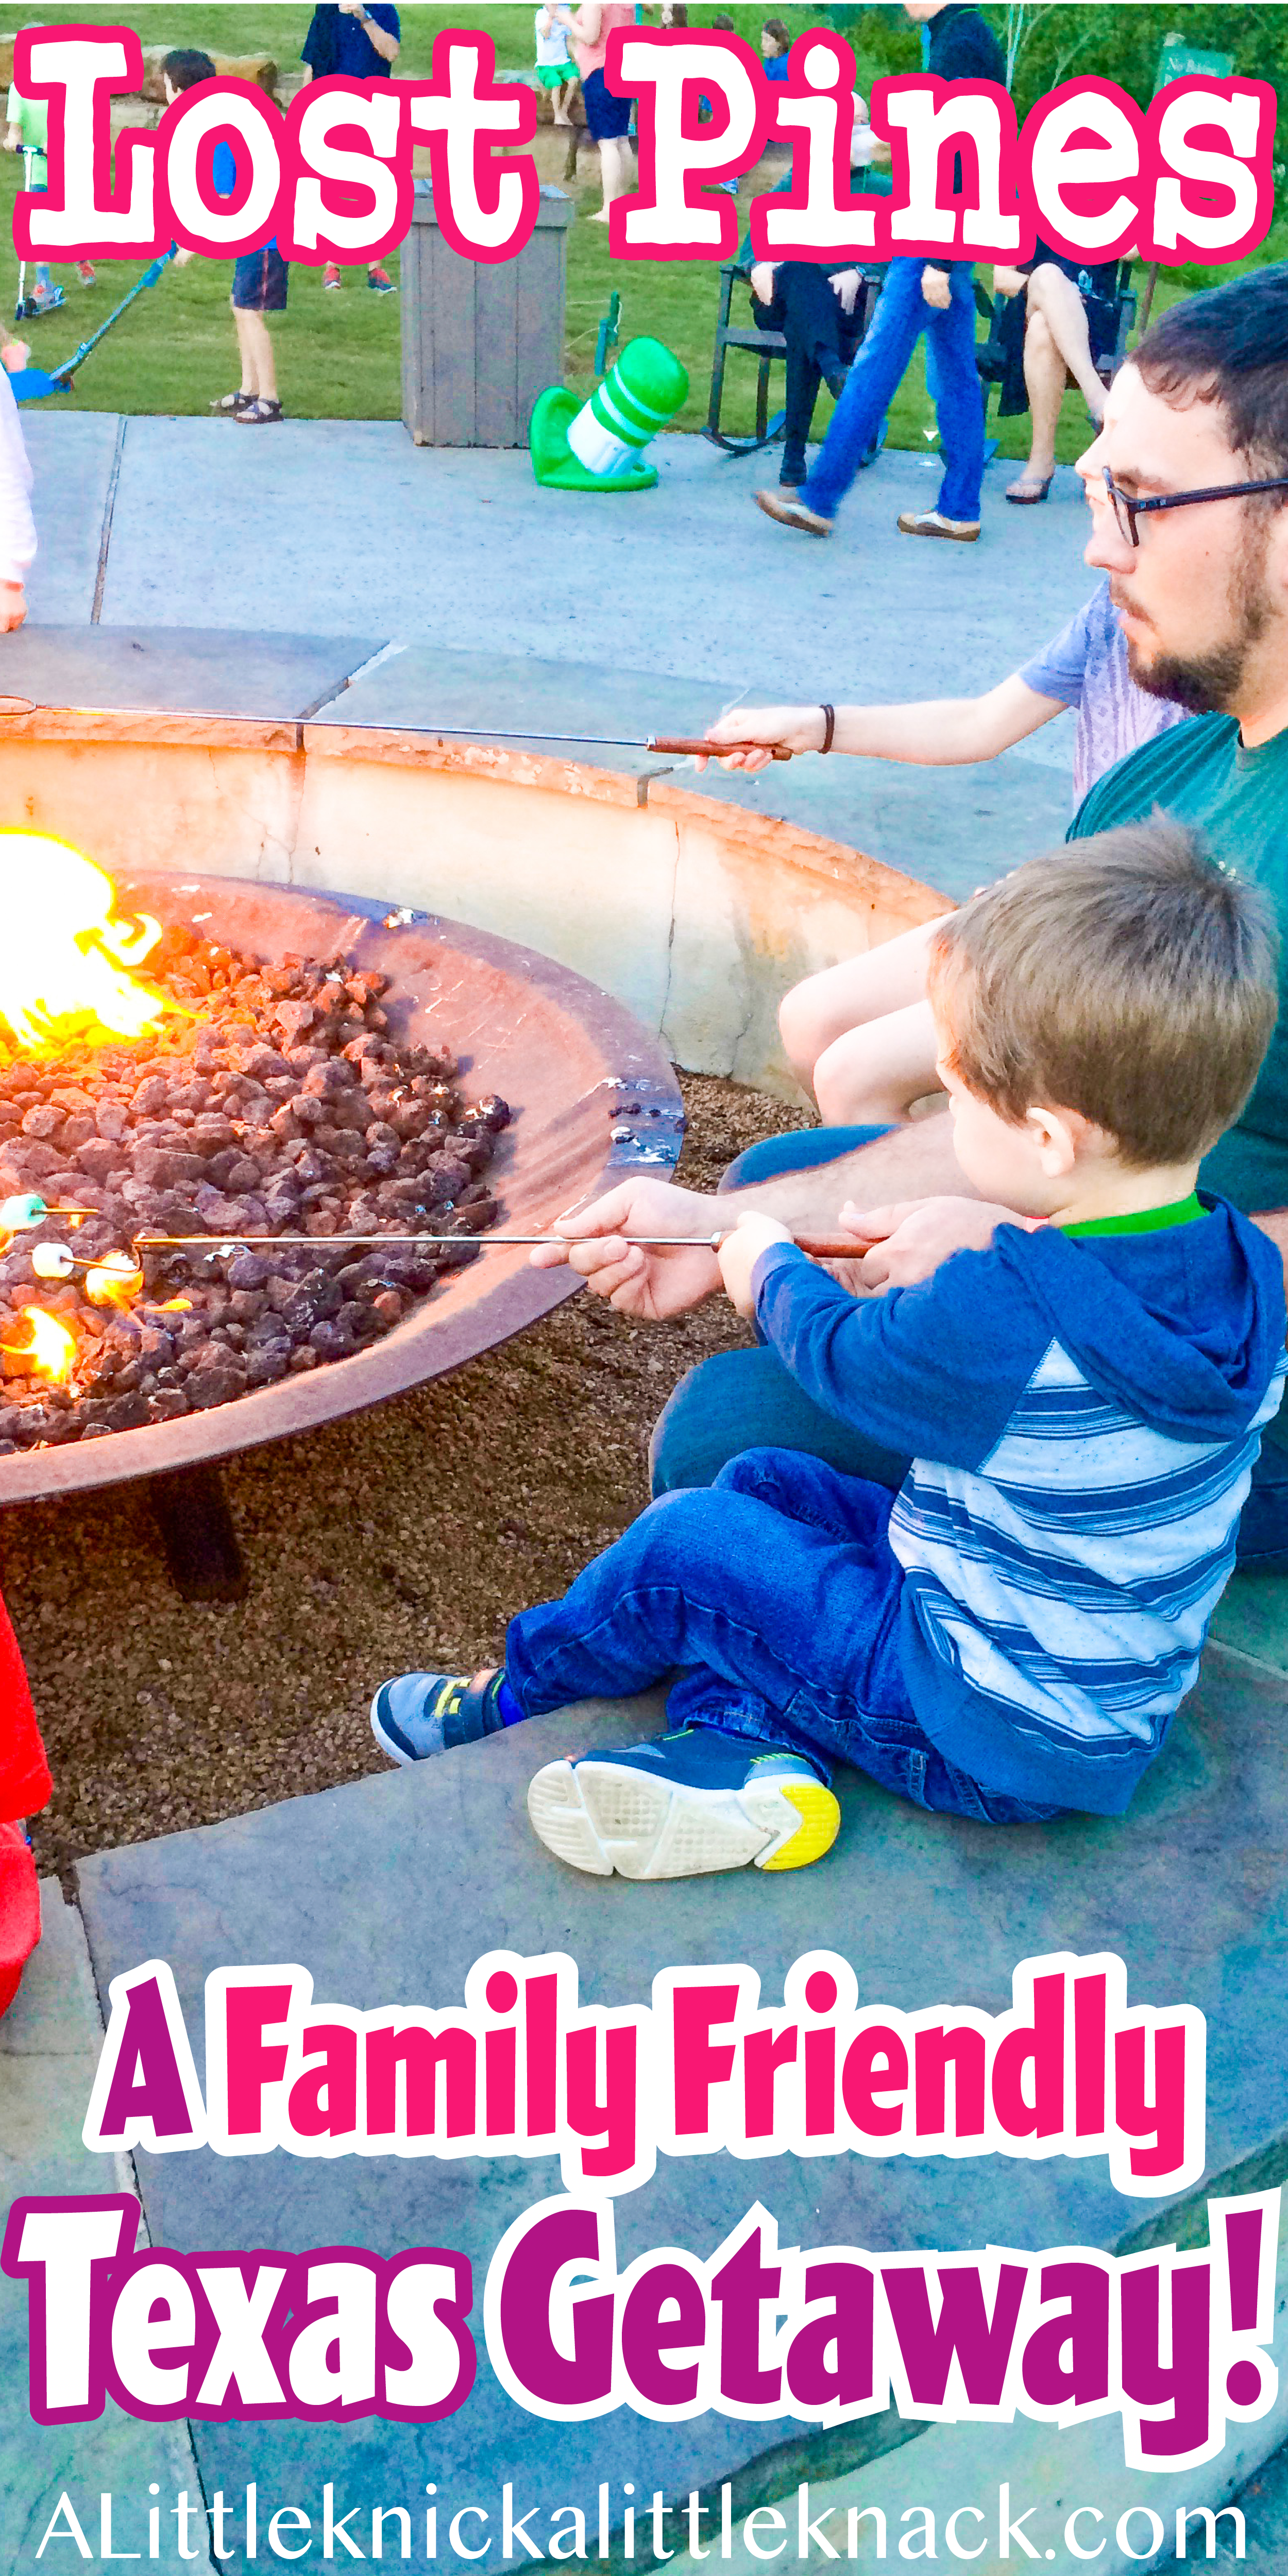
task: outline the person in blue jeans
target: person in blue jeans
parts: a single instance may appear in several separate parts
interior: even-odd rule
[[[898,1492],[786,1447],[760,1446],[724,1465],[711,1489],[664,1494],[567,1591],[510,1621],[503,1667],[474,1676],[404,1673],[376,1692],[372,1729],[393,1760],[408,1764],[590,1696],[628,1697],[668,1678],[668,1733],[647,1744],[545,1764],[528,1789],[530,1821],[557,1856],[593,1874],[658,1879],[748,1864],[774,1871],[808,1865],[830,1847],[839,1823],[829,1766],[845,1760],[919,1805],[989,1823],[1041,1822],[1065,1810],[1120,1815],[1195,1679],[1206,1628],[1234,1563],[1234,1530],[1286,1371],[1284,1275],[1276,1249],[1250,1221],[1197,1188],[1199,1162],[1250,1095],[1277,1009],[1273,928],[1258,896],[1222,870],[1179,824],[1131,824],[1020,868],[939,925],[929,986],[959,1163],[990,1221],[983,1239],[915,1287],[857,1299],[771,1218],[748,1210],[718,1248],[723,1286],[797,1389],[835,1421],[910,1456]]]
[[[890,261],[873,320],[844,382],[819,455],[795,498],[771,488],[756,491],[756,503],[771,518],[815,536],[829,536],[840,505],[871,450],[921,334],[925,331],[945,470],[934,508],[898,514],[900,531],[967,542],[979,536],[985,444],[983,396],[975,360],[976,316],[971,265],[958,263],[946,270],[912,258]]]
[[[975,357],[976,327],[972,264],[899,257],[890,260],[876,314],[842,389],[819,456],[805,482],[794,494],[760,489],[756,503],[772,519],[817,537],[830,536],[836,512],[879,435],[881,424],[924,332],[927,342],[927,375],[936,409],[945,472],[934,508],[900,513],[897,524],[903,533],[968,542],[979,536],[985,442],[983,397]],[[937,0],[905,0],[907,14],[929,31],[928,70],[940,80],[986,80],[1005,86],[1005,60],[998,40],[978,10]]]

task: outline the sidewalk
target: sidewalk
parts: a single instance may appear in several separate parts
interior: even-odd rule
[[[1088,593],[1083,507],[1072,472],[1062,471],[1050,506],[1025,513],[1003,505],[1004,467],[989,468],[983,540],[968,549],[901,538],[895,515],[933,492],[932,460],[892,452],[861,478],[827,546],[775,527],[751,505],[755,484],[777,474],[777,456],[731,460],[689,434],[656,442],[662,481],[650,494],[598,497],[539,490],[524,451],[416,450],[399,424],[291,423],[254,446],[228,423],[99,415],[51,416],[30,405],[22,417],[34,465],[41,550],[31,585],[31,627],[98,626],[112,703],[155,703],[155,669],[143,672],[129,642],[171,627],[220,635],[191,681],[209,692],[216,667],[225,677],[213,704],[263,708],[262,637],[326,637],[355,670],[381,644],[406,648],[345,705],[346,718],[611,733],[698,731],[731,701],[861,701],[974,692],[992,685],[1047,640]],[[844,761],[783,764],[759,782],[708,778],[708,788],[839,838],[956,893],[1063,836],[1071,805],[1072,720],[1065,718],[984,769],[935,771]],[[6,640],[0,686],[23,687],[22,639]]]

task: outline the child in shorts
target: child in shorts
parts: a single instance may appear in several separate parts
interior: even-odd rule
[[[24,161],[24,187],[31,192],[46,192],[48,183],[47,141],[48,103],[45,99],[27,99],[12,82],[8,90],[4,147],[9,152],[22,152]],[[35,262],[35,290],[15,318],[34,317],[59,308],[65,301],[63,290],[55,284],[48,262]],[[87,259],[76,262],[79,283],[92,287],[96,282],[95,270]]]
[[[1207,1626],[1233,1565],[1236,1526],[1264,1429],[1281,1401],[1286,1319],[1280,1252],[1248,1219],[1196,1187],[1199,1162],[1247,1100],[1275,1023],[1275,948],[1257,897],[1210,861],[1187,829],[1159,819],[1094,836],[1017,869],[939,925],[929,957],[929,993],[961,1170],[995,1222],[989,1249],[957,1251],[920,1285],[857,1298],[803,1253],[774,1219],[747,1213],[720,1248],[725,1290],[815,1404],[913,1463],[897,1495],[797,1452],[762,1448],[731,1461],[710,1489],[666,1493],[556,1600],[510,1622],[504,1667],[472,1678],[405,1674],[376,1693],[372,1727],[392,1759],[406,1763],[584,1698],[630,1696],[671,1675],[667,1733],[651,1743],[547,1763],[528,1791],[534,1829],[561,1858],[591,1873],[655,1879],[743,1865],[786,1870],[817,1860],[838,1831],[830,1765],[846,1761],[919,1806],[994,1824],[1123,1811],[1195,1678]]]
[[[576,67],[569,53],[564,29],[554,18],[550,9],[543,5],[535,13],[536,78],[541,87],[553,93],[552,104],[553,121],[556,126],[570,127],[572,121],[569,111],[572,91],[578,77]]]
[[[241,371],[239,387],[212,401],[211,410],[242,425],[276,425],[285,419],[278,393],[272,338],[264,316],[286,311],[290,268],[274,241],[234,260],[231,299]],[[218,75],[212,58],[197,48],[178,48],[166,55],[162,67],[167,103]],[[237,184],[237,164],[232,147],[223,136],[216,141],[212,164],[212,185],[217,196],[231,197]],[[176,251],[175,266],[185,266],[195,254],[186,248]]]

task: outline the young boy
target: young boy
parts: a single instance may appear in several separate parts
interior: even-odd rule
[[[554,21],[549,7],[542,5],[535,11],[535,30],[536,78],[539,85],[552,93],[552,115],[555,126],[571,127],[570,100],[578,78],[576,66],[568,52],[566,31]]]
[[[233,264],[231,300],[241,370],[240,387],[212,401],[211,411],[240,425],[279,425],[285,418],[278,395],[274,349],[265,314],[286,311],[290,265],[282,258],[275,238],[262,248],[238,257]],[[217,77],[212,57],[198,49],[181,47],[167,54],[161,67],[168,106],[191,89]],[[222,137],[215,142],[211,176],[215,194],[231,197],[237,184],[237,162],[231,145]],[[175,253],[175,267],[186,266],[196,254],[183,247]]]
[[[1162,820],[1105,833],[1023,866],[940,924],[929,987],[961,1171],[997,1221],[989,1250],[957,1252],[923,1285],[856,1300],[764,1216],[744,1216],[720,1253],[726,1290],[814,1401],[914,1462],[897,1496],[792,1451],[755,1450],[731,1462],[712,1488],[663,1496],[556,1601],[511,1622],[503,1674],[401,1677],[377,1693],[372,1722],[384,1749],[403,1762],[590,1695],[628,1696],[674,1672],[667,1736],[628,1751],[548,1764],[531,1783],[528,1808],[539,1836],[562,1857],[594,1873],[656,1878],[740,1865],[790,1869],[819,1857],[838,1829],[828,1765],[844,1759],[923,1807],[996,1823],[1123,1811],[1194,1678],[1207,1625],[1233,1564],[1235,1530],[1264,1425],[1278,1407],[1286,1367],[1283,1271],[1275,1245],[1224,1203],[1196,1196],[1197,1164],[1247,1099],[1276,1018],[1273,942],[1254,895],[1206,859],[1188,831]]]

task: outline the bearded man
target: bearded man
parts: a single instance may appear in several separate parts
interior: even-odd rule
[[[1170,309],[1119,372],[1106,425],[1078,463],[1093,525],[1085,560],[1108,574],[1135,682],[1198,716],[1144,744],[1099,779],[1075,815],[1071,839],[1165,811],[1198,830],[1220,863],[1260,886],[1282,930],[1280,1024],[1245,1112],[1205,1161],[1200,1179],[1253,1217],[1288,1257],[1288,264],[1250,273]],[[716,1208],[699,1193],[645,1179],[628,1181],[576,1215],[577,1234],[597,1239],[533,1255],[538,1267],[567,1260],[621,1310],[641,1317],[678,1315],[719,1286],[715,1255],[693,1248],[646,1250],[623,1242],[624,1235],[696,1235],[755,1206],[799,1232],[834,1233],[844,1202],[864,1213],[862,1235],[882,1237],[853,1267],[853,1286],[871,1291],[916,1283],[956,1249],[986,1245],[1006,1211],[971,1202],[944,1120],[932,1116],[876,1137],[836,1127],[773,1140],[739,1159]],[[851,1473],[897,1485],[908,1464],[876,1449],[807,1403],[766,1348],[717,1353],[679,1383],[653,1441],[655,1490],[708,1483],[731,1456],[761,1445],[811,1450]],[[1239,1563],[1288,1568],[1288,1425],[1271,1424],[1239,1531]],[[824,719],[801,741],[802,710],[762,736],[795,749],[818,747]]]

